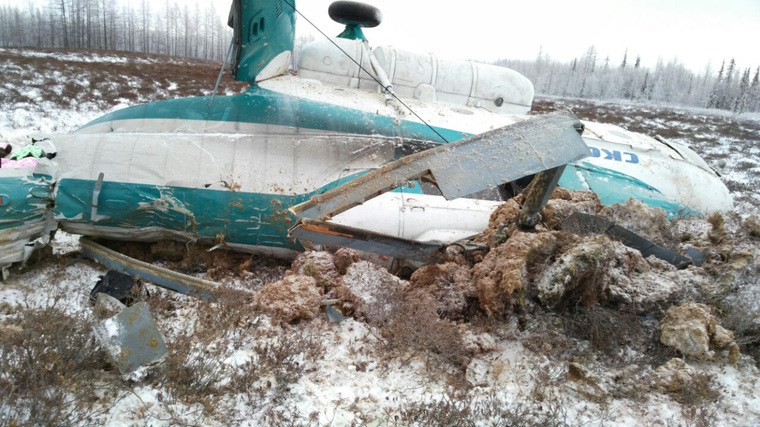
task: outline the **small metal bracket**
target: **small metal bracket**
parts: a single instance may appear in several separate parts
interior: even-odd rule
[[[91,207],[92,207],[91,214],[91,220],[96,223],[99,219],[98,214],[98,206],[99,196],[102,188],[104,177],[104,173],[100,172],[97,180],[92,194]]]

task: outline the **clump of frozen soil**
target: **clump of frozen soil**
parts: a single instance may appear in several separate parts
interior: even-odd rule
[[[633,199],[629,199],[626,203],[607,206],[600,210],[600,215],[621,226],[642,236],[655,243],[660,245],[672,243],[673,239],[673,233],[665,210],[660,208],[654,208],[640,201]]]
[[[454,320],[462,320],[473,311],[473,303],[477,298],[477,290],[472,280],[472,273],[468,267],[451,262],[450,263],[427,265],[419,269],[412,274],[407,292],[407,297],[416,300],[429,300],[436,308],[436,312],[443,318]]]
[[[323,293],[314,278],[303,275],[289,275],[276,282],[268,284],[257,292],[256,297],[258,309],[276,319],[285,323],[289,323],[298,320],[310,320],[318,315]]]

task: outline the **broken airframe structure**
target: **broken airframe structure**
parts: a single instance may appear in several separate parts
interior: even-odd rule
[[[521,225],[529,228],[537,224],[538,212],[543,208],[567,163],[588,156],[589,151],[581,136],[583,125],[571,112],[561,112],[538,117],[450,144],[418,152],[389,163],[356,179],[289,209],[302,219],[290,231],[291,235],[300,239],[333,246],[345,246],[389,256],[431,262],[441,258],[447,245],[458,242],[436,241],[418,241],[387,235],[371,230],[362,230],[327,220],[379,195],[417,180],[434,184],[446,199],[454,199],[488,189],[525,176],[537,175],[527,191]],[[158,285],[184,293],[191,293],[209,299],[215,287],[214,283],[185,276],[129,258],[88,239],[82,239],[83,253],[113,269],[147,279]],[[51,195],[54,181],[46,176],[26,182],[33,190],[42,185],[46,198],[32,206],[40,210],[38,215],[28,216],[22,230],[10,229],[2,233],[10,238],[0,242],[7,263],[25,260],[39,241],[32,240],[35,234],[41,239],[58,226],[52,214],[54,199]],[[101,186],[97,183],[93,190],[92,211],[97,215],[97,201]],[[23,239],[10,240],[27,228],[31,230]]]
[[[588,156],[588,148],[581,137],[583,125],[571,112],[560,112],[547,115],[411,155],[382,167],[338,188],[315,197],[290,209],[301,220],[290,230],[290,234],[300,239],[332,246],[341,246],[398,258],[412,259],[428,263],[443,259],[442,252],[450,242],[421,242],[389,236],[328,221],[332,217],[381,194],[417,180],[434,184],[448,201],[499,186],[526,176],[536,175],[525,192],[525,200],[518,223],[523,228],[533,228],[540,219],[539,211],[545,206],[567,163]]]
[[[0,169],[0,267],[6,276],[9,265],[27,260],[34,249],[46,244],[56,228],[92,239],[198,241],[232,249],[288,257],[303,249],[303,240],[347,246],[431,263],[449,246],[481,233],[499,202],[472,195],[489,187],[513,188],[516,180],[536,174],[521,221],[525,227],[536,223],[538,212],[554,186],[597,192],[603,205],[624,202],[632,197],[667,211],[671,218],[731,208],[731,196],[714,171],[694,152],[679,144],[635,134],[614,126],[581,122],[567,113],[541,118],[527,118],[533,97],[533,84],[514,70],[468,61],[451,61],[383,46],[371,48],[360,28],[379,25],[380,11],[368,5],[343,1],[330,5],[330,16],[347,27],[340,37],[306,44],[298,58],[293,58],[296,8],[293,0],[233,0],[229,22],[235,33],[230,47],[233,78],[251,83],[251,88],[243,94],[166,100],[114,111],[87,124],[73,134],[49,136],[59,155],[54,160],[42,159],[35,169]],[[134,274],[164,276],[126,259]],[[88,250],[104,262],[114,255],[87,243]],[[419,182],[434,183],[442,196],[426,193]],[[289,71],[294,59],[297,64],[297,76]],[[209,289],[198,284],[199,294]]]

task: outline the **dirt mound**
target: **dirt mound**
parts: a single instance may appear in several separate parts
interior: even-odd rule
[[[588,307],[608,299],[610,283],[613,279],[613,275],[609,274],[614,264],[619,264],[615,258],[615,245],[606,236],[595,235],[585,237],[566,251],[545,269],[535,282],[535,286],[532,290],[544,305],[558,310],[577,305]]]
[[[547,245],[552,246],[556,240],[555,232],[541,233],[527,233],[516,231],[509,238],[507,242],[494,248],[484,257],[483,261],[475,265],[472,269],[472,276],[481,308],[490,316],[502,316],[508,313],[518,301],[525,284],[527,272],[526,265],[534,247]]]
[[[712,359],[715,354],[714,349],[729,349],[729,357],[735,362],[738,358],[739,347],[734,341],[734,334],[720,325],[709,307],[703,304],[691,302],[682,305],[670,307],[661,323],[661,335],[660,339],[663,344],[673,347],[684,355],[702,359]]]
[[[573,213],[578,212],[589,214],[597,214],[602,211],[603,207],[597,194],[589,191],[572,191],[562,188],[556,188],[553,193],[545,208],[541,212],[543,221],[547,228],[554,230],[559,229],[562,222]]]
[[[338,268],[335,263],[334,257],[330,252],[308,251],[297,256],[292,264],[290,272],[293,274],[299,274],[309,276],[315,279],[317,284],[327,290],[334,288],[343,284],[342,276]]]
[[[522,200],[521,194],[503,203],[490,215],[489,224],[486,230],[473,239],[475,242],[495,246],[495,241],[501,238],[496,236],[504,234],[502,228],[508,225],[516,222],[520,209],[520,204]]]
[[[345,313],[353,312],[357,317],[365,318],[372,323],[383,324],[390,314],[394,304],[401,296],[409,283],[393,275],[383,268],[366,261],[361,261],[351,265],[343,279],[344,285],[333,290],[329,296],[340,299]]]
[[[638,234],[659,245],[669,244],[673,242],[673,232],[665,210],[660,208],[654,208],[640,201],[634,199],[630,199],[624,204],[615,204],[610,206],[606,206],[601,210],[600,215],[621,226],[633,232]]]
[[[461,320],[472,310],[471,306],[477,295],[477,291],[472,279],[469,267],[451,263],[424,266],[418,270],[410,277],[410,285],[406,293],[408,299],[419,300],[428,299],[433,301],[437,312],[441,317],[453,320]]]
[[[289,275],[279,281],[265,285],[256,295],[256,303],[258,310],[267,314],[277,321],[288,323],[298,320],[309,320],[319,315],[322,292],[314,278],[302,275]]]

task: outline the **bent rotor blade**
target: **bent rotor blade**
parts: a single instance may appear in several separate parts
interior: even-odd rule
[[[416,260],[426,262],[432,262],[437,259],[444,246],[441,242],[422,242],[400,238],[330,222],[312,219],[300,219],[289,231],[289,235],[300,239],[330,246],[345,247],[392,257]]]
[[[658,245],[639,235],[600,216],[578,212],[575,212],[562,222],[562,229],[579,234],[605,234],[611,237],[619,240],[625,245],[641,252],[642,256],[646,258],[652,255],[675,266],[680,269],[685,268],[692,264],[701,265],[701,258],[705,256],[697,251],[692,251],[690,255],[696,257],[696,260],[682,255],[667,248]]]
[[[541,116],[408,156],[387,164],[357,179],[293,207],[289,210],[300,218],[318,218],[327,219],[382,193],[411,181],[425,177],[436,184],[446,199],[450,200],[478,192],[529,175],[561,166],[589,155],[589,150],[580,135],[584,126],[570,110]]]

